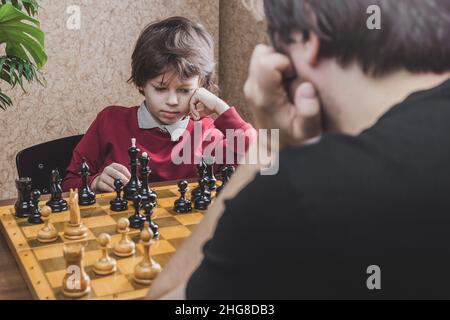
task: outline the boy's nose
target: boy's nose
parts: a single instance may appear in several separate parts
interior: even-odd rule
[[[170,95],[166,103],[169,106],[177,106],[178,104],[178,98],[176,94],[170,94]]]

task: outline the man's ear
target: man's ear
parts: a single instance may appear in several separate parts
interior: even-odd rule
[[[307,58],[309,63],[314,66],[318,63],[319,58],[320,46],[320,40],[318,36],[314,33],[311,32],[309,38],[306,42],[307,51],[308,55]]]
[[[297,32],[292,35],[294,41],[293,45],[300,48],[300,51],[302,56],[302,60],[306,63],[312,66],[317,65],[319,56],[320,46],[320,40],[316,33],[310,32],[308,39],[305,40],[302,35],[302,34]]]

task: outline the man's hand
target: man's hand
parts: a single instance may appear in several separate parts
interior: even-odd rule
[[[294,103],[290,103],[288,93],[284,85],[283,80],[295,73],[293,65],[288,57],[276,52],[272,47],[265,45],[258,45],[253,54],[250,66],[249,75],[244,88],[245,95],[251,107],[257,126],[262,129],[280,129],[280,141],[281,147],[289,145],[297,145],[302,144],[307,140],[320,136],[322,129],[321,123],[320,104],[316,91],[312,84],[307,82],[303,83],[296,88],[293,99]]]
[[[198,88],[194,94],[191,98],[190,103],[190,112],[193,119],[197,121],[211,114],[215,113],[219,116],[230,108],[227,103],[206,89],[204,88]]]
[[[115,188],[114,187],[114,181],[119,178],[124,185],[128,183],[131,177],[131,175],[127,167],[117,163],[113,163],[104,169],[100,176],[95,178],[91,185],[91,189],[96,193],[109,192],[114,192]]]

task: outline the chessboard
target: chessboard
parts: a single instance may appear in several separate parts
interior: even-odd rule
[[[37,233],[43,225],[30,225],[26,219],[19,219],[15,217],[14,205],[0,207],[1,229],[28,285],[34,297],[43,300],[59,300],[68,299],[63,295],[62,288],[63,279],[66,272],[66,262],[63,256],[63,248],[66,243],[75,241],[66,240],[63,236],[63,229],[69,218],[69,211],[51,214],[50,220],[58,231],[58,240],[49,244],[40,243],[37,239]],[[136,283],[133,279],[134,268],[142,259],[144,247],[139,242],[140,230],[132,230],[128,235],[136,244],[136,252],[134,256],[126,258],[116,257],[110,249],[110,256],[117,260],[117,270],[113,275],[105,276],[98,276],[93,271],[93,265],[101,256],[101,251],[98,246],[97,237],[103,233],[110,234],[113,246],[122,236],[116,232],[118,219],[127,218],[135,212],[132,205],[124,212],[111,212],[109,202],[114,198],[115,194],[97,195],[97,204],[80,208],[83,222],[88,229],[88,238],[81,241],[85,247],[85,255],[83,261],[87,273],[91,280],[91,292],[81,299],[105,300],[114,299],[126,300],[144,298],[151,288]],[[174,203],[179,197],[177,185],[157,186],[152,189],[158,194],[158,207],[154,209],[153,220],[159,225],[160,239],[154,239],[151,248],[151,257],[164,268],[169,259],[197,224],[202,220],[204,212],[196,210],[186,214],[178,214],[173,209]],[[197,184],[190,184],[188,189],[192,190]],[[46,201],[41,201],[38,206],[44,206]],[[187,195],[190,198],[189,191]]]

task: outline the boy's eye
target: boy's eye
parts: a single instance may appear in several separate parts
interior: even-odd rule
[[[168,88],[162,87],[155,87],[155,90],[160,92],[163,91],[164,91]]]
[[[194,90],[192,89],[180,89],[180,91],[184,94],[188,94],[192,92]]]

